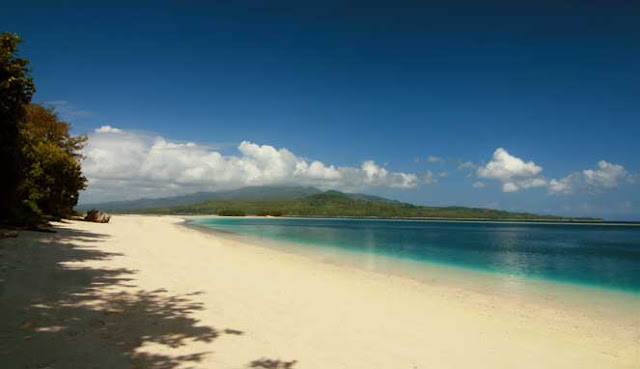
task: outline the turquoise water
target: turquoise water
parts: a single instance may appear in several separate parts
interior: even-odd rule
[[[296,243],[303,247],[338,248],[358,252],[468,268],[524,278],[532,278],[575,283],[640,293],[640,227],[619,225],[504,223],[343,219],[293,218],[236,218],[217,217],[192,220],[197,224],[228,232]]]

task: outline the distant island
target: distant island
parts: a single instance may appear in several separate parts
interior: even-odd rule
[[[114,213],[131,214],[213,215],[236,216],[254,215],[261,216],[353,217],[445,219],[474,220],[508,220],[531,221],[548,221],[552,222],[563,221],[585,222],[602,221],[595,218],[580,218],[512,212],[492,209],[455,206],[443,207],[420,206],[371,195],[356,193],[345,193],[332,190],[324,191],[311,187],[261,186],[259,187],[246,187],[235,190],[212,192],[201,192],[188,195],[150,199],[143,199],[78,205],[75,210],[82,211],[98,209]]]

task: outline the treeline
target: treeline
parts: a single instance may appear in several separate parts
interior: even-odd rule
[[[36,89],[30,73],[28,60],[18,56],[18,46],[21,40],[17,35],[5,32],[0,34],[0,160],[2,180],[0,182],[0,224],[22,225],[39,223],[51,218],[59,218],[71,215],[78,199],[79,191],[85,188],[86,180],[81,171],[81,151],[86,141],[86,136],[71,136],[69,124],[60,120],[53,109],[31,102]]]
[[[404,218],[478,219],[503,220],[543,220],[554,221],[575,219],[546,215],[540,215],[528,213],[517,213],[491,209],[460,207],[437,207],[419,206],[405,203],[374,201],[355,199],[335,191],[284,201],[256,201],[218,200],[189,205],[140,209],[130,209],[122,212],[130,213],[163,214],[223,215],[236,216],[248,215],[295,216],[357,217]]]
[[[244,210],[236,209],[228,209],[224,208],[226,209],[217,210],[215,214],[222,216],[244,216],[248,215]],[[266,216],[272,216],[277,217],[283,215],[282,211],[276,210],[260,210],[255,213],[249,215]]]

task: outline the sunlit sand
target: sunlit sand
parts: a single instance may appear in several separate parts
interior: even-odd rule
[[[1,351],[11,354],[10,368],[51,363],[51,367],[85,367],[92,361],[111,360],[114,367],[130,361],[144,367],[245,368],[271,365],[279,360],[280,367],[311,368],[637,368],[640,362],[640,318],[629,316],[620,319],[584,314],[578,309],[559,309],[557,305],[477,291],[443,283],[424,283],[418,280],[322,261],[186,228],[181,218],[150,216],[114,216],[109,224],[74,222],[55,225],[62,230],[56,234],[22,233],[19,238],[0,242],[7,266],[17,262],[18,256],[40,258],[9,272],[0,306],[12,319]],[[11,297],[22,303],[9,307]]]

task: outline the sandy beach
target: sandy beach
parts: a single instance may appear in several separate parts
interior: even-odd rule
[[[303,368],[308,369],[347,368],[640,368],[640,317],[593,317],[578,310],[563,310],[554,305],[493,296],[446,285],[424,283],[406,278],[327,263],[184,227],[179,217],[114,216],[108,225],[83,222],[54,223],[58,233],[21,232],[18,238],[0,240],[0,368]]]

